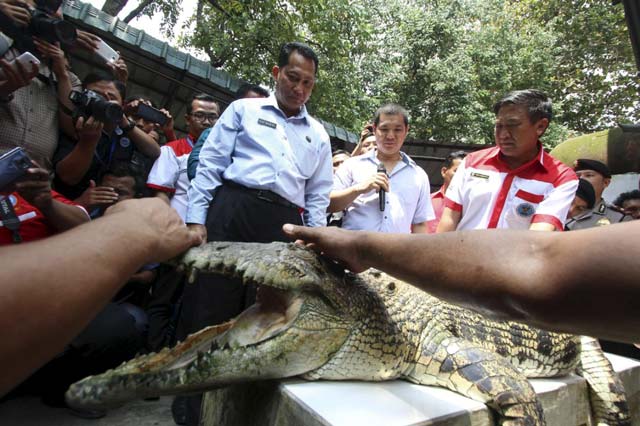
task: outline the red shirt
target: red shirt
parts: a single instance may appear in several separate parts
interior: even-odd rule
[[[436,218],[427,222],[427,233],[431,234],[435,233],[445,207],[444,200],[445,200],[444,185],[439,190],[431,194],[431,200],[435,217]]]
[[[32,241],[42,239],[51,236],[57,232],[48,222],[42,213],[34,206],[29,203],[17,193],[15,192],[8,196],[13,206],[16,215],[20,221],[21,225],[18,231],[24,242]],[[12,232],[0,221],[0,245],[8,245],[13,243]],[[67,204],[82,207],[52,190],[52,196],[54,200]]]

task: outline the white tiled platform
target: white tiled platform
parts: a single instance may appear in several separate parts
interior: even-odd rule
[[[295,425],[326,426],[402,426],[435,425],[459,426],[493,425],[490,413],[484,405],[443,389],[417,385],[402,381],[395,381],[379,383],[351,382],[308,382],[300,380],[288,380],[282,382],[257,385],[241,385],[209,393],[205,404],[204,425],[268,425],[291,426]],[[589,409],[586,384],[582,378],[573,375],[557,379],[537,379],[531,381],[543,404],[548,426],[566,426],[589,424]],[[624,383],[631,407],[634,425],[640,425],[639,401],[640,397],[640,362],[613,355],[608,355]]]

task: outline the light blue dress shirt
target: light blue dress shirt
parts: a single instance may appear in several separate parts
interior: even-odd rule
[[[417,224],[435,218],[431,201],[429,180],[426,172],[404,153],[400,151],[401,159],[389,174],[389,191],[385,195],[384,211],[380,211],[379,200],[379,194],[374,190],[358,196],[347,208],[343,219],[342,228],[353,230],[363,230],[393,233],[410,233],[412,224]],[[343,190],[364,181],[377,172],[379,161],[376,156],[378,150],[372,150],[364,154],[347,159],[337,170],[334,177],[334,190]]]
[[[251,188],[269,190],[304,209],[303,218],[307,226],[325,226],[329,195],[332,188],[332,168],[330,139],[321,123],[309,116],[304,105],[298,115],[288,118],[278,107],[276,99],[273,94],[270,98],[254,99],[241,99],[232,103],[221,116],[211,131],[202,148],[197,171],[188,192],[189,201],[186,222],[191,223],[205,224],[208,210],[215,189],[222,184],[223,179]]]

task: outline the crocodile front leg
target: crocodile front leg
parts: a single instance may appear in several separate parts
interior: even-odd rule
[[[505,358],[462,339],[448,336],[441,338],[428,338],[423,341],[420,355],[405,378],[419,384],[440,386],[486,404],[497,414],[498,424],[505,426],[521,426],[545,425],[542,409],[534,391],[527,379]]]

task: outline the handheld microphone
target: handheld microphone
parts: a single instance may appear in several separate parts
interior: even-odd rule
[[[385,210],[386,198],[386,193],[384,189],[380,188],[379,193],[379,209],[381,212]],[[386,170],[383,163],[379,163],[377,169],[377,173],[385,173],[386,175]]]

